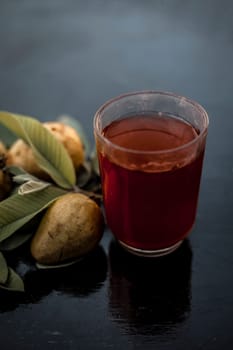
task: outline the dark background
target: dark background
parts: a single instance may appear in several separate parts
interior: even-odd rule
[[[147,89],[171,91],[192,98],[202,104],[209,113],[210,124],[196,225],[188,241],[172,256],[152,262],[142,261],[124,254],[114,242],[110,233],[106,231],[99,249],[88,259],[64,272],[37,272],[27,261],[13,262],[18,272],[24,276],[27,290],[26,296],[10,295],[0,295],[0,327],[1,349],[147,349],[229,349],[233,344],[232,324],[233,320],[233,191],[233,76],[232,72],[233,52],[233,3],[229,0],[188,0],[158,1],[120,0],[116,1],[34,0],[0,0],[0,109],[33,116],[43,120],[53,120],[60,114],[67,113],[79,119],[93,143],[92,128],[93,116],[97,108],[109,98],[126,92]]]

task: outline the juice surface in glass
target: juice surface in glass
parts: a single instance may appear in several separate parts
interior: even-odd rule
[[[134,161],[128,159],[123,153],[119,154],[115,160],[112,154],[106,155],[100,153],[99,157],[101,172],[103,180],[103,192],[107,221],[113,232],[120,241],[131,247],[144,250],[153,250],[162,249],[173,245],[184,238],[190,230],[194,222],[197,205],[198,194],[204,150],[195,157],[187,156],[183,165],[180,159],[173,154],[172,160],[161,159],[150,163],[142,163],[137,157],[137,151],[144,152],[164,151],[177,148],[188,143],[197,137],[199,133],[192,125],[181,119],[159,114],[148,114],[146,115],[137,115],[123,118],[113,122],[104,128],[103,133],[104,137],[116,145],[125,148],[136,151]]]

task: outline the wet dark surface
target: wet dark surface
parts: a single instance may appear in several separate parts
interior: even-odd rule
[[[0,2],[0,109],[34,116],[42,120],[54,119],[60,113],[69,113],[82,121],[89,136],[92,140],[92,121],[95,110],[109,98],[125,92],[144,89],[167,90],[190,97],[204,105],[210,116],[210,125],[196,225],[188,240],[172,256],[151,262],[139,260],[124,253],[113,240],[109,232],[105,233],[99,249],[86,259],[64,271],[37,271],[30,261],[13,259],[12,265],[25,279],[26,295],[0,293],[0,321],[1,349],[193,349],[230,349],[233,345],[232,323],[233,319],[233,146],[233,75],[232,71],[233,53],[233,28],[232,24],[233,6],[232,1],[188,1],[182,0],[166,1],[59,1],[11,0]]]

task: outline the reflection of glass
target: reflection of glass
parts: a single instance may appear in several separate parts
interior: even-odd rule
[[[3,312],[16,309],[21,304],[28,304],[37,303],[54,291],[58,291],[60,294],[73,296],[76,297],[85,297],[98,291],[101,287],[107,276],[107,258],[103,248],[100,246],[88,256],[71,266],[65,268],[46,270],[37,270],[30,260],[25,259],[18,261],[13,258],[10,262],[12,267],[22,275],[24,280],[26,293],[8,293],[0,290],[0,313]]]
[[[113,233],[121,244],[134,254],[148,256],[158,256],[168,254],[177,248],[190,231],[194,223],[195,219],[202,166],[208,123],[208,117],[205,111],[198,103],[170,93],[151,91],[145,91],[123,95],[105,103],[96,113],[94,121],[94,130],[100,167],[106,216],[108,224]]]
[[[171,255],[154,260],[134,256],[129,254],[122,249],[117,242],[113,241],[110,246],[109,254],[110,266],[109,308],[115,322],[119,323],[124,330],[132,334],[146,334],[150,335],[161,334],[168,332],[174,332],[178,325],[185,321],[188,316],[190,310],[191,288],[191,271],[192,253],[189,243],[186,239],[178,250]]]

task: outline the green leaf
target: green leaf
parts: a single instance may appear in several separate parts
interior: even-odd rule
[[[46,208],[55,201],[58,197],[63,195],[68,192],[64,190],[54,186],[50,186],[37,192],[33,192],[23,196],[17,193],[0,202],[0,242],[9,237],[17,230],[33,218],[33,217]]]
[[[10,131],[10,130],[2,125],[0,125],[0,135],[1,135],[0,139],[4,144],[5,145],[8,147],[10,147],[12,143],[16,141],[17,137],[11,132]]]
[[[12,178],[12,181],[20,185],[31,180],[35,181],[39,181],[42,182],[42,180],[41,180],[27,172],[23,169],[21,167],[13,166],[7,166],[6,165],[5,170]]]
[[[29,174],[20,174],[22,175],[17,175],[12,178],[13,182],[15,182],[15,183],[20,185],[21,184],[25,184],[23,183],[28,182],[36,180],[38,182],[40,181]]]
[[[35,178],[34,176],[28,173],[22,168],[17,166],[11,165],[10,166],[6,166],[5,169],[8,173],[14,176],[23,175],[27,175],[33,178]]]
[[[5,284],[8,278],[8,267],[5,259],[2,253],[0,251],[0,284]]]
[[[41,212],[24,225],[22,227],[9,237],[1,242],[0,243],[0,250],[3,251],[10,251],[15,249],[19,247],[29,240],[32,237],[39,225],[43,215],[43,212]]]
[[[24,283],[20,276],[12,269],[10,268],[8,268],[8,278],[5,284],[3,285],[0,284],[0,288],[11,291],[24,292]]]
[[[49,186],[51,186],[51,184],[46,182],[40,181],[29,180],[21,185],[18,190],[18,194],[23,195],[27,195],[27,194],[40,191]]]
[[[76,119],[68,115],[62,115],[58,117],[57,120],[62,123],[70,126],[75,129],[79,136],[80,136],[82,143],[84,146],[86,154],[89,154],[90,152],[90,143],[85,131],[81,123]]]
[[[26,231],[22,232],[17,232],[13,234],[13,235],[1,242],[0,243],[0,250],[5,251],[9,251],[13,250],[17,248],[23,244],[27,241],[32,237],[33,233],[32,231]]]
[[[2,111],[0,114],[0,122],[18,136],[31,146],[34,155],[39,166],[50,175],[53,180],[61,187],[69,189],[75,185],[76,179],[75,170],[71,159],[65,147],[58,141],[54,135],[50,132],[37,120],[33,118]]]

